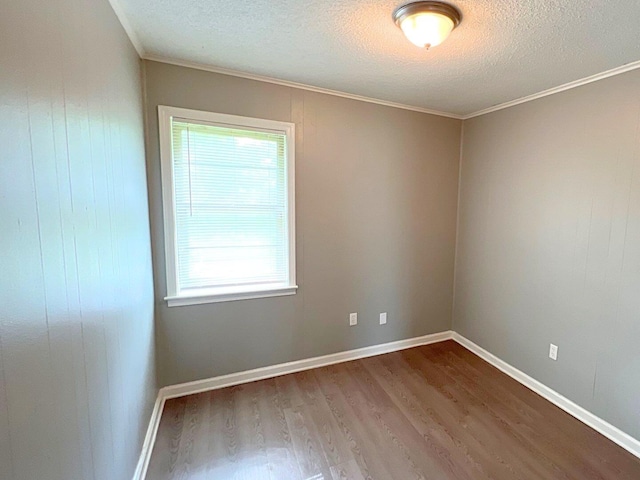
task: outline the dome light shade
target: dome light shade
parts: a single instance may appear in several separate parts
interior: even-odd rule
[[[457,9],[447,4],[433,1],[420,1],[404,5],[395,10],[393,14],[393,18],[395,22],[402,30],[407,38],[417,46],[427,48],[433,47],[438,45],[444,41],[455,27],[460,23],[461,17]]]

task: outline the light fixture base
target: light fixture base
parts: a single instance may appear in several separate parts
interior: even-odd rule
[[[429,12],[441,14],[451,19],[455,28],[461,23],[461,13],[454,7],[446,3],[437,1],[418,1],[403,5],[394,10],[392,17],[395,23],[400,27],[402,21],[411,16],[420,13]]]

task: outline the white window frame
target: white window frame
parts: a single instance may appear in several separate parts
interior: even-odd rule
[[[297,289],[296,280],[295,247],[295,124],[293,123],[215,113],[167,106],[158,106],[160,151],[163,205],[166,277],[167,287],[167,294],[165,298],[169,307],[290,295],[295,294]],[[286,167],[285,177],[287,184],[287,200],[289,279],[287,284],[262,288],[250,286],[215,288],[187,294],[180,294],[178,286],[176,249],[177,238],[175,211],[174,172],[173,168],[171,123],[173,118],[225,127],[234,128],[273,131],[286,134]]]

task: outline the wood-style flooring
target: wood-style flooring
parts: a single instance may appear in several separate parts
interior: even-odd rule
[[[183,479],[304,480],[417,479],[578,479],[640,480],[640,460],[452,341],[435,344],[171,400],[166,403],[146,480]]]

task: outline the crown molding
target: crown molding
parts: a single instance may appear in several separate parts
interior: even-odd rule
[[[393,102],[314,86],[235,70],[212,66],[210,65],[151,54],[141,56],[143,59],[163,63],[227,75],[301,89],[376,104],[450,118],[465,120],[487,114],[558,93],[621,74],[640,68],[640,61],[631,62],[615,68],[561,85],[543,91],[506,102],[468,114],[462,115]]]
[[[112,8],[141,59],[190,68],[264,82],[326,94],[385,106],[461,120],[466,120],[528,102],[631,71],[640,68],[640,61],[630,62],[615,68],[536,93],[463,115],[420,107],[364,96],[271,77],[218,67],[206,64],[151,54],[147,54],[139,38],[131,25],[118,0],[109,0]]]
[[[142,44],[140,40],[135,31],[131,25],[123,9],[118,0],[108,0],[113,10],[130,40],[134,47],[139,57],[144,58],[146,53]]]
[[[145,60],[185,67],[221,74],[274,84],[335,96],[370,103],[396,108],[461,120],[464,117],[456,114],[409,105],[339,91],[281,79],[229,69],[213,66],[206,64],[150,54],[141,57]]]
[[[638,69],[640,68],[640,61],[634,61],[612,69],[577,80],[555,87],[530,95],[526,96],[507,102],[483,109],[470,114],[464,115],[460,118],[466,120],[531,101],[558,93],[575,88],[604,79]]]

